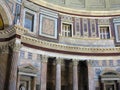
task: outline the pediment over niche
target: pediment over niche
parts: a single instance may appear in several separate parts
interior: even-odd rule
[[[36,69],[33,65],[29,64],[26,64],[28,65],[20,65],[19,68],[19,72],[29,73],[36,74],[38,72],[37,67]]]
[[[120,78],[120,74],[117,72],[113,70],[108,70],[110,71],[105,71],[101,74],[101,78]]]

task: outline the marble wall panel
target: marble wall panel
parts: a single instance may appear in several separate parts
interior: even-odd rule
[[[45,15],[40,15],[40,20],[42,23],[40,25],[40,29],[39,33],[42,37],[43,36],[51,38],[55,38],[56,40],[57,36],[57,18],[55,18]]]

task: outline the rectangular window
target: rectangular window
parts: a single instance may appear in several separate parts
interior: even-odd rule
[[[25,52],[24,51],[20,51],[20,57],[21,59],[25,58]]]
[[[21,3],[23,1],[21,0],[16,0]]]
[[[28,52],[28,59],[31,59],[32,61],[32,53],[30,52]]]
[[[33,32],[34,24],[34,14],[32,14],[28,12],[26,12],[25,15],[25,20],[24,27],[28,29],[32,32]]]
[[[21,5],[20,4],[16,4],[15,16],[14,23],[17,24],[18,22],[17,23],[18,19],[20,22],[20,17],[21,9]]]
[[[113,61],[114,60],[109,60],[109,66],[114,66]]]
[[[37,59],[39,62],[42,58],[42,55],[41,54],[37,54]]]
[[[62,36],[68,37],[72,37],[72,25],[70,24],[62,23]]]
[[[105,60],[102,61],[102,66],[107,66],[107,61]]]
[[[99,62],[96,60],[93,61],[93,66],[99,66]]]
[[[100,38],[103,39],[110,39],[110,31],[108,26],[103,26],[101,27],[100,28]]]
[[[117,60],[117,65],[120,66],[120,60]]]

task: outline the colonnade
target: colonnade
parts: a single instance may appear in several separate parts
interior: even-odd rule
[[[41,85],[40,83],[40,90],[47,90],[47,84],[46,86],[47,82],[47,68],[48,68],[50,67],[47,67],[48,59],[48,57],[46,56],[42,56],[41,65],[41,75],[40,79],[41,77],[40,81]],[[62,63],[64,59],[62,58],[56,58],[55,63],[56,61],[56,78],[55,76],[56,80],[55,85],[56,83],[55,87],[55,90],[61,90],[61,63]],[[74,90],[78,90],[78,63],[79,61],[75,59],[73,60],[72,61],[72,70],[73,74],[72,77],[73,81],[72,79],[73,83],[73,87],[72,85],[73,89]]]

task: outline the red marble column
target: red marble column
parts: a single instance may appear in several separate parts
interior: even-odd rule
[[[11,52],[9,53],[12,53],[11,61],[10,68],[10,73],[8,83],[8,90],[17,90],[17,66],[18,62],[19,52],[20,46],[18,45],[13,46],[15,47],[10,48],[11,50],[10,49]]]
[[[47,63],[48,59],[47,56],[42,56],[41,69],[41,81],[40,90],[46,90],[47,78]]]
[[[56,90],[61,90],[61,58],[57,58],[56,63]]]
[[[73,60],[73,90],[78,90],[78,61],[77,60]]]

